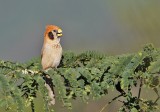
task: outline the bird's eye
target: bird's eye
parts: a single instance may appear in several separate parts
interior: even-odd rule
[[[54,30],[52,31],[57,33],[57,30]]]
[[[49,31],[48,36],[52,41],[54,38],[54,36],[52,32],[50,32]]]

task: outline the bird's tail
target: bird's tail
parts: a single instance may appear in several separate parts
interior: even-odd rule
[[[49,75],[44,74],[43,80],[44,78],[45,82],[45,87],[46,87],[48,91],[48,95],[50,99],[49,104],[50,105],[54,105],[55,103],[55,99],[54,86],[52,80]]]

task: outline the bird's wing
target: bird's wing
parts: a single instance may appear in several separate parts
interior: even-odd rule
[[[41,53],[41,61],[43,69],[45,70],[51,67],[53,63],[54,60],[52,55],[52,51],[49,51],[51,50],[46,48],[44,47],[43,46]]]

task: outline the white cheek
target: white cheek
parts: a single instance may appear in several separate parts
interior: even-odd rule
[[[59,42],[60,42],[60,38],[57,38]]]

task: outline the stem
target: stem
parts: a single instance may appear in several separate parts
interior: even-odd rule
[[[140,80],[140,84],[138,96],[138,100],[140,98],[141,90],[143,84],[142,81],[142,77]]]
[[[31,106],[32,112],[36,112],[35,111],[33,100],[31,102]]]

